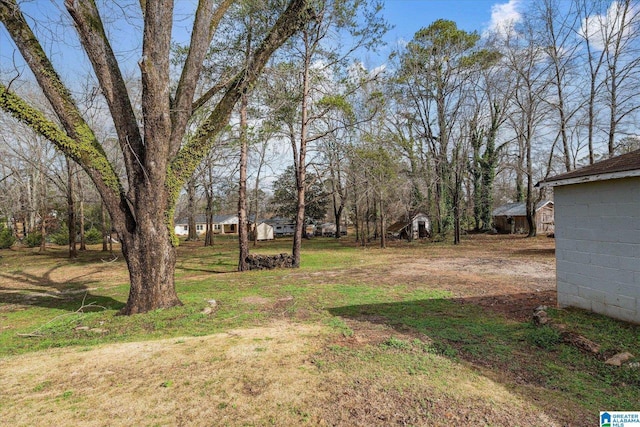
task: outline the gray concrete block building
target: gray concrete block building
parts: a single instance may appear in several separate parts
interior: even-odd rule
[[[640,323],[640,149],[633,152],[605,160],[586,167],[547,179],[539,185],[554,187],[557,291],[558,305],[562,307],[570,306],[582,308],[630,322]]]

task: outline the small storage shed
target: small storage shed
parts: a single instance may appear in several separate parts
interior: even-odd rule
[[[427,238],[431,236],[431,226],[429,218],[424,213],[418,213],[408,217],[408,219],[400,220],[387,227],[387,233],[395,237],[411,240]]]
[[[257,235],[257,240],[263,241],[266,240],[273,240],[274,238],[274,231],[273,226],[270,225],[264,222],[262,222],[257,225],[256,229]]]
[[[557,293],[558,305],[579,307],[626,321],[640,323],[640,149],[633,152],[605,160],[586,167],[550,178],[540,183],[541,186],[550,186],[554,188]]]
[[[492,215],[494,226],[499,233],[529,233],[529,226],[526,217],[526,206],[524,202],[518,202],[516,203],[509,203],[494,209]],[[536,205],[536,228],[539,233],[554,233],[554,202],[550,201],[542,201]]]

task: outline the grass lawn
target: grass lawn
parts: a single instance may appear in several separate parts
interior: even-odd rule
[[[67,259],[64,248],[52,247],[44,253],[24,248],[0,251],[0,425],[134,425],[138,426],[191,425],[458,425],[479,426],[597,425],[599,410],[640,410],[640,327],[578,310],[548,309],[553,324],[600,344],[600,354],[589,354],[564,341],[558,327],[534,326],[530,318],[534,307],[555,303],[554,239],[475,235],[465,237],[461,245],[425,242],[391,242],[389,249],[356,246],[352,238],[318,238],[303,242],[302,268],[236,273],[236,241],[230,236],[219,237],[212,248],[193,241],[180,245],[176,277],[178,293],[185,306],[127,317],[114,315],[126,302],[128,277],[124,260],[93,248],[74,260]],[[251,252],[272,254],[290,251],[290,239],[261,243]],[[607,357],[624,350],[636,355],[628,364],[616,368],[603,363]]]

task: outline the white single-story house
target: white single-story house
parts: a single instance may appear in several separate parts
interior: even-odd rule
[[[214,234],[238,234],[238,216],[231,214],[229,215],[213,215],[213,230]],[[174,231],[177,236],[187,236],[189,231],[188,218],[182,218],[175,222]],[[196,232],[199,236],[206,232],[206,215],[198,214],[195,219],[196,225]]]
[[[429,218],[424,213],[416,213],[394,223],[387,227],[387,233],[395,237],[411,240],[421,239],[430,237],[431,233],[431,226]]]
[[[582,168],[547,179],[538,185],[554,188],[557,292],[558,305],[578,307],[630,322],[640,323],[640,149],[630,153],[611,158]]]
[[[526,204],[523,202],[516,202],[503,205],[494,209],[492,213],[492,218],[495,229],[500,233],[529,233],[529,225],[526,218]],[[539,233],[554,233],[554,202],[550,201],[541,201],[536,206],[535,212],[536,228]]]

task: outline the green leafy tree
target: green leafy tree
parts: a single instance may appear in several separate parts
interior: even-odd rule
[[[427,151],[432,162],[435,184],[434,200],[436,233],[447,231],[450,216],[457,211],[454,201],[459,182],[457,176],[459,169],[457,162],[461,157],[453,154],[463,152],[456,145],[463,140],[458,134],[467,92],[473,75],[472,71],[479,59],[478,49],[479,33],[460,30],[454,21],[440,19],[417,32],[400,56],[400,65],[397,75],[397,82],[403,89],[403,97],[407,98],[409,109],[405,112],[413,117],[407,122],[415,128],[411,135],[419,135],[422,143],[427,147]]]
[[[7,249],[11,247],[15,242],[15,238],[12,231],[9,227],[5,227],[5,225],[0,222],[0,249]]]
[[[272,202],[272,207],[277,215],[288,218],[294,218],[298,213],[297,188],[295,174],[295,167],[289,166],[278,178],[273,185],[274,192]],[[312,173],[306,173],[305,190],[306,198],[304,223],[315,222],[324,220],[329,204],[330,200],[319,177]]]

